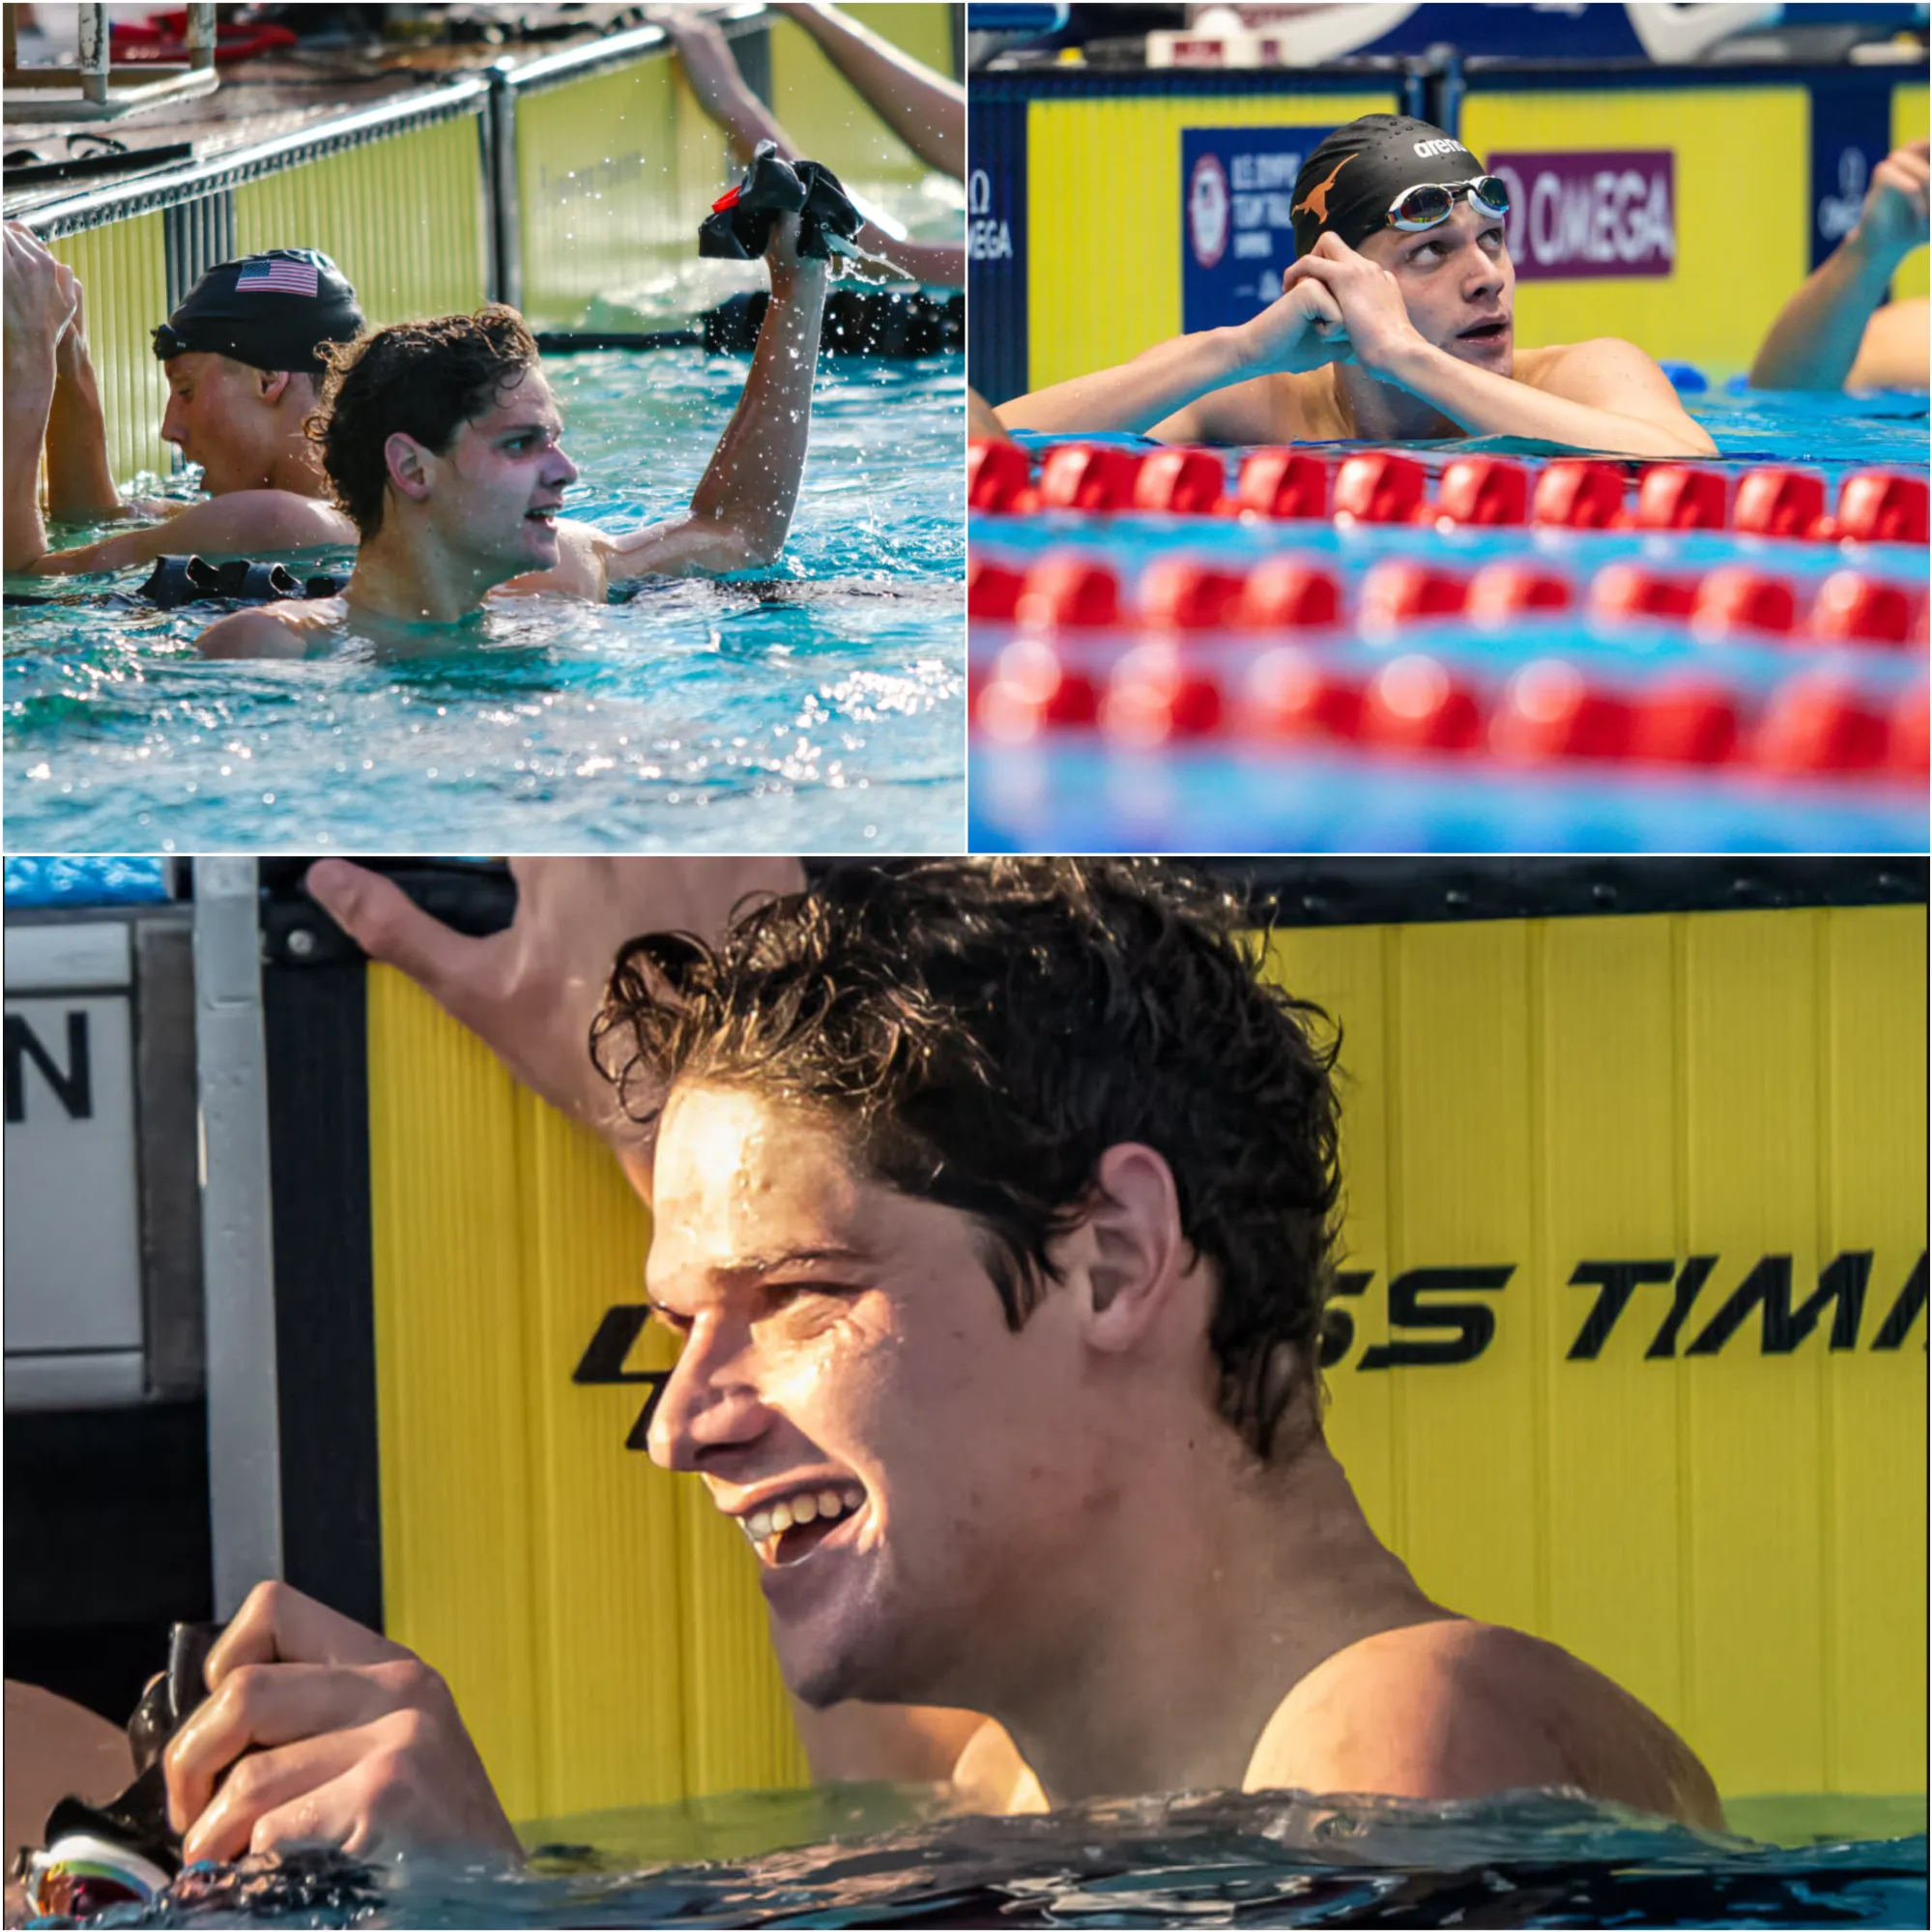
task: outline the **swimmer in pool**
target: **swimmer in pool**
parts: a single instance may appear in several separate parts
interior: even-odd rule
[[[772,563],[784,546],[804,463],[828,262],[798,255],[799,216],[778,216],[765,253],[773,290],[742,394],[684,514],[621,535],[559,516],[564,492],[579,473],[562,447],[562,419],[523,319],[506,307],[392,327],[332,353],[332,371],[312,429],[334,500],[360,536],[355,568],[341,597],[280,602],[232,613],[202,633],[198,648],[209,657],[306,656],[331,648],[348,631],[397,650],[449,643],[449,628],[476,616],[491,591],[549,592],[600,601],[612,585],[629,578],[728,572]]]
[[[1609,337],[1518,352],[1514,341],[1514,274],[1506,241],[1507,191],[1459,142],[1425,121],[1373,113],[1339,128],[1312,153],[1297,178],[1291,205],[1297,258],[1284,272],[1283,297],[1248,323],[1169,339],[1122,365],[1014,399],[996,411],[1006,427],[1068,433],[1140,432],[1170,443],[1251,445],[1333,440],[1398,441],[1505,434],[1580,449],[1642,456],[1714,456],[1716,448],[1651,357],[1631,343]]]
[[[1638,1701],[1559,1647],[1436,1603],[1373,1532],[1324,1435],[1319,1361],[1341,1192],[1333,1046],[1323,1017],[1265,983],[1231,897],[1149,861],[1003,858],[838,871],[806,889],[774,861],[520,861],[513,927],[470,940],[419,910],[389,880],[339,860],[312,868],[309,889],[369,952],[405,969],[552,1102],[603,1131],[654,1209],[646,1292],[683,1349],[655,1407],[649,1448],[661,1466],[690,1474],[754,1547],[784,1680],[815,1711],[861,1703],[980,1713],[953,1765],[966,1802],[1014,1812],[1108,1794],[1290,1788],[1444,1800],[1559,1785],[1704,1827],[1722,1818],[1712,1781],[1689,1747]],[[517,1845],[443,1680],[411,1652],[274,1583],[254,1591],[210,1658],[213,1694],[167,1752],[169,1797],[190,1859],[316,1840],[370,1852],[455,1842],[513,1856]],[[624,949],[599,1008],[610,939],[626,916],[651,930]],[[593,1009],[600,1086],[582,1043]]]
[[[1749,376],[1756,388],[1791,389],[1925,389],[1932,385],[1932,309],[1923,296],[1879,304],[1903,260],[1928,242],[1928,182],[1932,182],[1932,144],[1923,139],[1901,146],[1875,168],[1855,227],[1784,306],[1761,347]]]
[[[170,391],[159,434],[202,469],[207,501],[123,500],[109,467],[103,416],[87,344],[84,293],[77,277],[23,227],[6,227],[5,567],[9,574],[61,574],[117,569],[173,552],[225,556],[341,545],[355,540],[353,525],[331,504],[318,453],[303,432],[325,376],[324,345],[351,341],[364,326],[355,291],[327,256],[311,250],[278,249],[217,265],[203,275],[154,336]],[[39,476],[43,449],[50,518],[69,525],[140,519],[139,526],[76,548],[49,551],[40,504]]]

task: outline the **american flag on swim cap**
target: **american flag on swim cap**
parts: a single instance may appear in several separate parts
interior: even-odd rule
[[[319,269],[312,263],[281,256],[249,259],[242,268],[235,284],[237,294],[283,293],[313,298],[319,293]]]

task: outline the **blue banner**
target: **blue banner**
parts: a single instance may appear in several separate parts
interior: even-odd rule
[[[1305,160],[1336,124],[1284,128],[1226,127],[1183,130],[1181,161],[1183,329],[1188,332],[1246,322],[1280,297],[1283,272],[1295,256],[1290,207],[1295,180]]]
[[[995,405],[1026,391],[1028,383],[1026,237],[1026,101],[969,99],[967,202],[968,383]]]
[[[1890,152],[1891,94],[1897,75],[1878,70],[1863,73],[1850,72],[1811,87],[1810,267],[1815,269],[1836,248],[1857,222],[1874,167]]]

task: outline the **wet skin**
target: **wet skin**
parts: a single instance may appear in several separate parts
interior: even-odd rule
[[[318,401],[313,381],[306,376],[259,370],[221,355],[187,351],[164,363],[169,393],[160,430],[161,439],[179,447],[187,460],[202,468],[204,488],[211,496],[275,485],[277,466],[285,470],[306,455],[301,424]],[[311,470],[316,493],[321,494],[320,469]]]

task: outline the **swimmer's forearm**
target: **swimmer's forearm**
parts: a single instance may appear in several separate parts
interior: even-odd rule
[[[1831,390],[1842,388],[1855,363],[1867,324],[1903,256],[1870,247],[1857,229],[1808,278],[1785,304],[1765,339],[1749,373],[1752,386],[1767,389]]]
[[[1428,402],[1471,435],[1510,435],[1561,444],[1577,449],[1654,457],[1714,455],[1716,446],[1687,416],[1677,425],[1571,400],[1468,364],[1420,340],[1398,360],[1375,373]]]
[[[5,369],[4,401],[4,533],[0,538],[5,571],[18,573],[32,570],[47,550],[40,500],[40,465],[55,386],[51,359],[26,353],[16,355],[10,344]]]
[[[104,416],[94,368],[83,344],[69,352],[65,336],[47,431],[47,515],[56,523],[100,522],[122,514],[124,508],[108,458]]]
[[[1253,374],[1239,330],[1223,328],[1177,337],[1150,348],[1125,364],[1053,386],[1000,405],[995,413],[1004,428],[1064,433],[1143,433],[1199,397]]]
[[[772,294],[740,399],[691,502],[692,520],[725,526],[747,552],[740,568],[776,561],[789,531],[809,442],[811,406],[828,269],[824,262],[801,261],[787,271],[774,270]]]

